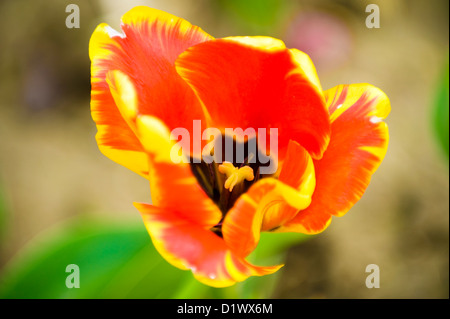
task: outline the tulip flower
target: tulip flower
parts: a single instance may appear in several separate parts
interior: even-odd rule
[[[388,130],[384,121],[390,110],[389,100],[381,90],[369,84],[342,85],[323,91],[313,64],[307,55],[299,50],[286,48],[283,41],[269,37],[231,37],[216,39],[182,19],[161,11],[145,7],[136,7],[122,16],[121,33],[101,23],[92,34],[89,48],[92,86],[91,111],[98,130],[96,138],[99,148],[104,155],[149,180],[152,204],[136,203],[155,247],[168,262],[181,269],[189,269],[200,282],[215,287],[230,286],[251,276],[261,276],[276,272],[283,265],[265,266],[254,265],[245,259],[257,247],[261,232],[294,232],[315,235],[327,228],[334,216],[342,216],[360,199],[385,155],[388,143]],[[230,137],[223,134],[221,138],[195,140],[194,136],[212,129],[224,133],[227,128],[254,128],[254,136],[231,136],[231,144],[247,146],[257,139],[257,152],[247,152],[243,162],[221,158],[212,162],[201,159],[206,148],[212,156],[220,149],[210,141],[230,142]],[[174,147],[181,141],[173,138],[173,131],[180,128],[188,132],[191,139],[182,143],[184,161],[173,161]],[[277,162],[276,171],[263,173],[265,156]],[[277,149],[269,149],[275,140]]]

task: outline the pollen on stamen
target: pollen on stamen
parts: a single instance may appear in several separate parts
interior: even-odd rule
[[[234,166],[231,162],[223,162],[218,168],[220,173],[225,174],[227,177],[224,186],[227,189],[232,193],[234,186],[244,181],[244,180],[251,181],[254,179],[254,174],[252,168],[248,166],[244,166],[239,168]]]

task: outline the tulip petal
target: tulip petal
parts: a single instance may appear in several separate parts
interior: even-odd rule
[[[110,85],[107,81],[107,73],[118,70],[128,77],[134,86],[137,102],[133,115],[145,114],[154,116],[162,120],[171,129],[177,127],[185,127],[188,131],[192,130],[193,119],[203,120],[206,125],[203,107],[190,88],[175,71],[174,62],[178,55],[192,45],[211,39],[211,36],[184,20],[159,10],[136,6],[122,17],[122,34],[105,24],[100,24],[93,33],[89,46],[89,54],[92,62],[91,69],[91,81],[92,87],[91,108],[92,116],[97,125],[97,140],[100,150],[111,159],[144,176],[148,175],[148,164],[142,145],[130,127],[130,120],[123,117],[131,114],[119,110],[112,93]]]
[[[312,61],[309,56],[305,53],[297,49],[289,49],[289,50],[294,62],[298,68],[295,72],[303,73],[302,74],[307,77],[311,84],[315,86],[316,90],[322,94],[322,87],[314,65]]]
[[[387,125],[381,120],[386,118],[390,111],[389,99],[381,90],[368,84],[354,84],[350,85],[340,85],[325,92],[332,124],[332,133],[330,143],[322,159],[314,162],[316,173],[316,188],[312,198],[312,203],[308,208],[297,215],[286,227],[290,229],[308,233],[316,233],[325,229],[331,221],[331,215],[342,216],[360,199],[369,184],[372,175],[379,166],[384,157],[387,150],[389,137]]]
[[[287,50],[282,41],[267,37],[235,37],[209,41],[190,48],[180,55],[176,62],[177,71],[191,86],[208,109],[214,127],[222,129],[227,128],[257,129],[264,128],[269,135],[269,128],[278,128],[278,142],[280,161],[284,155],[290,139],[299,142],[315,159],[321,157],[329,141],[330,126],[328,113],[317,76],[310,60],[296,51]]]
[[[243,259],[233,254],[228,248],[222,238],[211,231],[189,222],[177,215],[176,212],[167,211],[151,205],[134,203],[142,215],[146,226],[155,247],[166,260],[173,265],[181,269],[190,269],[193,273],[196,279],[205,284],[215,287],[224,287],[229,286],[244,280],[250,276],[260,276],[270,274],[276,272],[282,265],[266,267],[254,266]]]
[[[267,202],[262,203],[261,200],[276,187],[277,181],[272,178],[265,178],[255,184],[245,193],[240,196],[232,207],[227,213],[223,222],[222,228],[222,232],[224,240],[233,252],[237,255],[243,258],[247,256],[254,250],[258,243],[260,238],[261,226],[264,215],[266,211]]]
[[[245,257],[254,250],[259,241],[261,231],[266,231],[276,229],[293,218],[299,211],[304,209],[310,204],[315,185],[314,170],[311,157],[298,143],[290,141],[285,162],[282,166],[279,179],[269,178],[262,179],[253,185],[245,194],[241,195],[225,217],[222,228],[223,238],[232,251],[238,256]]]
[[[137,117],[136,123],[137,133],[149,157],[148,160],[150,169],[149,174],[150,185],[152,200],[153,204],[163,209],[170,209],[179,210],[178,214],[191,223],[204,227],[211,227],[217,224],[222,219],[222,214],[220,210],[204,191],[193,174],[189,163],[185,162],[175,163],[170,159],[170,151],[175,142],[170,139],[170,133],[167,127],[157,118],[146,115],[141,115]]]
[[[296,232],[310,235],[317,234],[325,230],[330,224],[332,220],[332,215],[326,211],[318,210],[318,209],[313,211],[308,209],[301,211],[296,214],[294,218],[289,221],[279,228],[274,231],[279,232]]]
[[[93,119],[96,123],[98,132],[96,138],[100,150],[104,155],[139,174],[146,176],[148,172],[147,158],[139,141],[122,116],[116,106],[108,84],[106,81],[106,76],[107,70],[103,70],[97,59],[106,59],[111,58],[112,52],[104,47],[116,45],[115,41],[109,37],[109,33],[110,28],[105,24],[100,24],[94,32],[91,38],[90,47],[90,53],[92,61],[91,74],[91,84],[92,88],[91,97],[91,112]]]
[[[296,142],[290,140],[288,147],[287,155],[282,166],[278,180],[292,189],[306,199],[300,204],[296,204],[289,201],[289,198],[271,206],[264,216],[262,227],[263,231],[276,229],[292,219],[299,211],[309,205],[316,185],[314,164],[312,159],[306,150]]]
[[[137,100],[133,84],[127,75],[120,71],[116,70],[108,72],[106,79],[110,87],[112,95],[119,110],[142,145],[145,151],[146,160],[149,168],[148,177],[150,181],[150,185],[153,203],[159,207],[167,209],[177,209],[186,206],[179,214],[192,223],[205,227],[211,227],[217,224],[222,217],[222,213],[212,200],[206,194],[197,181],[186,158],[177,158],[173,156],[172,151],[176,143],[171,138],[171,133],[166,125],[158,118],[148,115],[137,115]]]

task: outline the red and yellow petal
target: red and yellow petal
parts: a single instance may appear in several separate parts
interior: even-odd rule
[[[246,279],[251,276],[260,276],[270,274],[275,272],[282,266],[261,267],[253,265],[231,252],[225,244],[224,240],[211,231],[189,222],[178,216],[176,212],[163,210],[155,206],[144,204],[134,204],[142,214],[144,222],[151,237],[154,245],[161,255],[171,264],[181,269],[190,269],[193,273],[196,279],[205,284],[215,287],[224,287],[229,286]]]
[[[262,179],[256,183],[244,194],[240,196],[232,208],[228,211],[223,223],[222,230],[224,240],[233,252],[244,258],[255,249],[259,241],[261,231],[267,231],[276,229],[292,219],[297,213],[310,205],[315,184],[314,171],[312,160],[307,151],[296,142],[290,141],[285,161],[282,166],[279,179],[269,178]]]
[[[316,173],[316,186],[311,205],[286,225],[290,229],[310,233],[316,233],[321,231],[329,225],[332,215],[342,216],[360,199],[369,184],[372,175],[379,166],[386,153],[389,139],[388,127],[382,120],[386,118],[390,111],[389,99],[380,89],[368,84],[354,84],[350,85],[340,85],[325,92],[332,124],[332,133],[330,143],[322,159],[314,162]]]
[[[92,60],[91,73],[91,84],[92,88],[91,97],[91,112],[93,119],[97,125],[98,132],[96,138],[99,148],[104,155],[112,159],[118,163],[144,176],[148,175],[148,169],[147,158],[139,141],[124,119],[116,106],[114,99],[110,91],[109,85],[106,81],[106,75],[107,71],[102,69],[100,65]],[[108,33],[111,29],[105,24],[100,24],[92,35],[90,45],[90,51],[91,59],[98,59],[97,56],[106,59],[112,55],[111,51],[105,48],[107,45],[112,46],[116,45],[115,41],[109,37]]]
[[[287,49],[282,41],[267,37],[235,37],[209,41],[190,48],[180,55],[176,62],[177,71],[190,85],[207,108],[213,126],[218,128],[267,129],[266,133],[270,134],[269,128],[278,128],[278,143],[280,160],[282,160],[290,139],[299,143],[315,158],[320,158],[325,150],[329,141],[330,128],[329,117],[324,98],[312,63],[302,54]]]
[[[130,127],[130,119],[124,118],[128,114],[120,111],[113,95],[113,79],[107,80],[109,72],[118,71],[127,76],[133,85],[136,93],[136,109],[134,115],[141,114],[151,115],[160,119],[171,129],[175,127],[185,127],[188,131],[192,130],[193,119],[203,120],[203,125],[206,125],[203,107],[192,90],[176,72],[174,62],[178,55],[191,46],[201,42],[210,40],[211,36],[184,20],[159,10],[143,7],[136,7],[122,17],[122,34],[105,24],[100,24],[94,32],[90,40],[89,53],[91,61],[91,83],[92,87],[91,108],[92,116],[97,125],[97,141],[100,149],[106,156],[144,176],[148,175],[148,166],[142,145]]]
[[[332,220],[332,215],[325,211],[319,210],[315,210],[312,214],[311,210],[306,209],[297,213],[294,218],[287,222],[279,228],[274,231],[279,232],[295,232],[302,233],[310,235],[317,234],[325,230],[330,224]]]
[[[224,240],[233,252],[238,256],[244,258],[250,254],[255,248],[259,242],[262,223],[268,202],[261,203],[261,200],[276,187],[277,181],[272,178],[266,178],[258,182],[254,185],[245,193],[241,195],[231,209],[227,213],[223,222],[222,228],[222,232]]]
[[[319,94],[322,94],[323,90],[314,65],[310,57],[305,53],[297,49],[289,49],[290,54],[294,63],[298,67],[293,71],[301,74],[301,76],[306,76],[311,84],[315,87]]]
[[[316,186],[315,171],[313,161],[308,152],[296,142],[290,141],[288,145],[287,155],[282,166],[278,180],[288,187],[284,188],[292,190],[293,194],[300,196],[305,199],[300,203],[291,202],[290,197],[287,196],[288,193],[281,189],[285,194],[271,194],[276,198],[281,198],[276,205],[273,205],[266,213],[263,220],[262,229],[263,231],[276,229],[282,226],[296,216],[298,212],[310,205],[312,196]]]
[[[166,125],[157,118],[146,115],[141,115],[137,117],[136,126],[137,133],[148,155],[150,190],[151,188],[152,203],[162,209],[177,210],[179,215],[186,220],[201,227],[205,227],[209,228],[217,224],[222,219],[222,214],[218,207],[208,196],[201,187],[192,172],[189,163],[185,162],[176,163],[171,156],[171,150],[176,142],[170,140],[170,133]]]
[[[209,228],[217,224],[222,217],[221,211],[207,195],[198,183],[190,168],[187,158],[175,156],[172,151],[176,143],[171,137],[171,133],[165,123],[156,117],[148,115],[137,115],[137,94],[128,76],[120,71],[116,70],[108,72],[106,79],[110,86],[111,92],[118,109],[125,119],[145,150],[146,162],[149,168],[148,177],[150,181],[150,185],[153,203],[159,207],[167,209],[177,209],[181,207],[186,207],[178,213],[192,223]]]

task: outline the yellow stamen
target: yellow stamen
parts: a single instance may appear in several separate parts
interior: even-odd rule
[[[244,181],[244,179],[251,182],[254,178],[253,169],[248,166],[244,166],[240,168],[234,167],[232,163],[224,161],[218,168],[220,173],[225,174],[227,177],[224,187],[232,192],[234,186]]]

